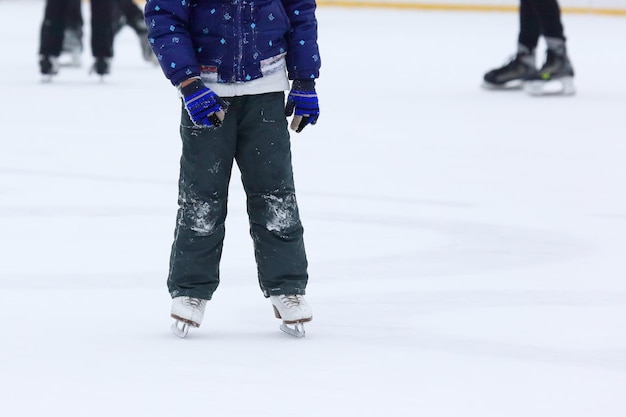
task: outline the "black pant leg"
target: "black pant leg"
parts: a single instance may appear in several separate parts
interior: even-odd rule
[[[70,29],[82,34],[83,23],[81,0],[68,0],[68,5],[65,17],[66,28]]]
[[[114,0],[119,8],[126,19],[127,23],[135,30],[134,22],[141,21],[143,22],[143,12],[139,6],[132,0]]]
[[[294,183],[290,144],[290,137],[284,112],[284,92],[244,96],[241,100],[236,158],[246,193],[250,230],[254,246],[259,284],[265,296],[285,294],[304,294],[307,286],[308,278],[308,265]]]
[[[561,11],[557,0],[527,0],[538,18],[541,29],[541,34],[545,37],[565,39],[561,18]]]
[[[177,215],[175,235],[170,258],[170,269],[167,282],[168,289],[172,297],[183,296],[211,299],[220,282],[220,274],[219,269],[225,233],[225,224],[229,186],[236,147],[237,115],[237,101],[241,98],[235,98],[222,127],[218,129],[209,129],[199,128],[193,125],[186,110],[182,108],[180,131],[182,142],[182,153],[180,163],[179,192],[178,200],[179,208]]]
[[[534,6],[535,0],[521,0],[520,3],[519,17],[520,27],[518,42],[522,45],[526,46],[529,50],[534,50],[537,46],[539,38],[542,32],[541,20],[537,10]],[[545,0],[539,0],[540,3]]]
[[[59,56],[62,49],[66,15],[70,0],[47,0],[45,8],[44,17],[41,28],[39,53],[42,55],[53,56]]]
[[[113,19],[113,4],[111,0],[91,0],[91,29],[92,27],[91,41],[92,53],[94,57],[105,57],[109,58],[113,56],[113,39],[114,37],[112,19]]]

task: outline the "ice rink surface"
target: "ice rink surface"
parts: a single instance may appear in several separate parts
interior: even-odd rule
[[[228,417],[382,417],[624,417],[626,413],[626,81],[626,18],[592,15],[563,16],[579,94],[573,97],[532,98],[521,92],[489,92],[479,88],[484,71],[501,64],[514,52],[518,26],[514,13],[472,13],[322,8],[318,11],[322,68],[318,89],[322,111],[319,124],[291,137],[297,189],[310,265],[308,299],[315,313],[304,340],[281,334],[271,308],[258,289],[243,193],[237,172],[233,176],[220,288],[207,308],[204,325],[182,341],[171,334],[166,279],[175,218],[179,151],[177,93],[158,69],[142,60],[136,35],[127,27],[116,39],[112,74],[103,82],[87,72],[92,59],[87,47],[81,69],[65,68],[51,84],[41,83],[37,65],[38,35],[43,12],[42,0],[0,0],[2,63],[0,70],[0,315],[4,332],[0,346],[1,411],[4,416],[119,417],[202,415]]]

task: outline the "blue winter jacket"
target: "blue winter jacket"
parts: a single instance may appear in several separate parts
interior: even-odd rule
[[[189,77],[200,75],[201,70],[217,72],[219,82],[229,83],[250,81],[262,77],[261,63],[286,54],[287,70],[290,79],[314,79],[319,76],[320,60],[317,39],[317,21],[315,16],[316,0],[148,0],[145,7],[145,19],[149,31],[148,38],[167,78],[176,86]]]

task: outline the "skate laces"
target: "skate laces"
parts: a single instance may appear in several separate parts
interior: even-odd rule
[[[203,307],[206,302],[207,301],[199,298],[187,297],[185,299],[185,303],[190,306],[194,308],[203,308]]]
[[[292,294],[290,295],[282,295],[281,294],[280,299],[286,307],[291,308],[300,306],[302,300],[302,296],[300,295]]]

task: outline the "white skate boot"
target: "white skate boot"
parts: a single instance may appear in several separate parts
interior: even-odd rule
[[[77,67],[81,67],[81,57],[83,49],[82,40],[83,35],[81,29],[77,28],[65,28],[62,49],[62,56],[69,55],[69,61],[65,60],[59,64],[62,66]]]
[[[203,318],[207,300],[184,296],[173,298],[172,302],[171,317],[176,320],[174,324],[172,324],[171,328],[174,334],[182,338],[187,337],[189,326],[198,328],[201,324]]]
[[[312,310],[302,295],[295,295],[281,295],[269,297],[273,307],[276,318],[282,319],[283,322],[279,328],[286,333],[295,337],[305,337],[304,323],[312,320]]]

